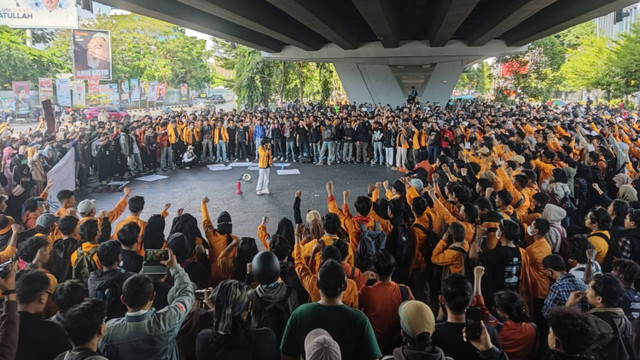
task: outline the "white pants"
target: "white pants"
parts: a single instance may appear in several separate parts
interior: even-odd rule
[[[397,147],[396,162],[396,167],[400,168],[404,167],[405,161],[406,163],[407,153],[407,149],[401,147]]]
[[[268,189],[269,183],[270,168],[260,168],[259,171],[259,176],[257,184],[256,191],[262,191]]]

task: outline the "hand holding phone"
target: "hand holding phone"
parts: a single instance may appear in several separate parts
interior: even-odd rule
[[[465,315],[465,331],[466,339],[470,341],[479,339],[481,335],[482,329],[482,314],[480,308],[474,307],[467,309]]]
[[[146,249],[145,252],[145,261],[155,262],[166,261],[170,258],[169,257],[168,250],[164,249]]]

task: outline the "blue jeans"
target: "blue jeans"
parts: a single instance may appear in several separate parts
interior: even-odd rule
[[[222,141],[219,141],[217,145],[217,161],[227,161],[226,150],[226,142]]]
[[[295,160],[295,142],[293,141],[287,141],[286,144],[286,150],[285,161],[287,161],[289,157],[289,154],[291,154],[291,157],[292,161]]]
[[[175,165],[173,162],[173,153],[172,149],[170,146],[163,148],[161,150],[161,169],[166,169],[170,167],[170,168],[175,169]]]
[[[429,162],[429,163],[433,164],[436,162],[439,152],[439,148],[438,146],[430,145],[427,149],[427,158]]]
[[[373,143],[373,163],[379,162],[381,165],[384,161],[383,143],[380,141],[376,141],[374,142]]]
[[[300,145],[299,143],[300,153],[301,158],[302,156],[306,157],[310,156],[309,151],[309,143],[306,141],[302,141]]]
[[[314,160],[315,162],[319,162],[320,151],[321,147],[320,148],[320,143],[312,143],[312,147]]]
[[[256,138],[255,141],[255,158],[258,159],[259,159],[259,157],[258,150],[261,145],[262,138]]]
[[[322,147],[320,153],[320,157],[319,162],[323,162],[326,157],[329,163],[334,162],[335,158],[335,142],[330,140],[323,142]]]

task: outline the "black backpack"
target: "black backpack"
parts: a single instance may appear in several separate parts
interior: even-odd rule
[[[373,270],[372,259],[374,254],[379,250],[385,248],[387,238],[385,233],[380,230],[378,222],[374,221],[374,230],[368,230],[364,224],[360,224],[361,231],[360,233],[359,242],[354,255],[354,262],[356,267],[357,267],[362,271]]]
[[[412,227],[418,228],[425,236],[425,241],[421,242],[418,249],[424,257],[426,265],[434,266],[431,260],[432,253],[440,239],[440,238],[432,229],[428,229],[421,225],[417,224],[413,224]],[[428,214],[427,216],[432,224],[432,219]]]
[[[610,315],[603,312],[594,312],[593,315],[606,322],[613,330],[613,339],[606,345],[608,357],[609,359],[624,360],[636,360],[636,358],[633,347],[629,338],[631,335],[631,325],[629,321],[626,317],[622,317],[625,323],[625,329],[624,333],[620,333],[620,330]]]
[[[72,272],[72,268],[70,260],[71,256],[81,245],[78,241],[72,238],[67,238],[56,241],[53,245],[51,251],[51,272],[56,278],[59,284],[67,280],[71,279]]]
[[[474,279],[473,271],[474,267],[469,260],[468,253],[464,248],[457,246],[452,246],[447,249],[453,250],[459,252],[463,256],[462,269],[462,274],[472,283]],[[449,266],[445,266],[443,270],[442,277],[442,281],[451,273]]]
[[[410,266],[415,253],[414,244],[411,238],[409,230],[404,224],[394,226],[386,244],[386,248],[394,257],[396,261],[396,266],[399,268]]]
[[[98,266],[93,259],[93,255],[97,252],[98,247],[91,248],[88,252],[83,250],[81,247],[76,250],[77,254],[77,258],[75,262],[72,267],[72,278],[80,280],[86,283],[88,280],[90,275],[92,271],[98,270]]]
[[[292,287],[287,286],[287,290],[283,299],[277,302],[271,303],[262,302],[263,304],[267,304],[262,310],[260,318],[258,322],[258,328],[269,328],[273,330],[280,343],[281,340],[290,315],[290,313],[287,307],[287,303],[292,291]]]
[[[99,300],[104,301],[106,309],[106,316],[107,320],[110,319],[123,317],[126,313],[127,310],[125,305],[121,302],[120,297],[122,294],[122,286],[127,278],[134,274],[131,273],[127,273],[124,269],[114,270],[115,271],[119,271],[118,275],[111,279],[101,284],[91,296]]]

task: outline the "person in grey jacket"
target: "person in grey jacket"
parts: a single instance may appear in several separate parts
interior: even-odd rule
[[[181,325],[194,303],[194,293],[188,276],[178,263],[174,254],[169,250],[169,260],[163,262],[167,267],[174,280],[175,299],[166,307],[157,311],[152,305],[155,294],[152,280],[140,274],[130,277],[123,285],[122,294],[127,310],[125,317],[111,320],[107,323],[106,332],[99,345],[100,353],[111,360],[138,360],[143,359],[166,360],[179,360],[176,338]]]

